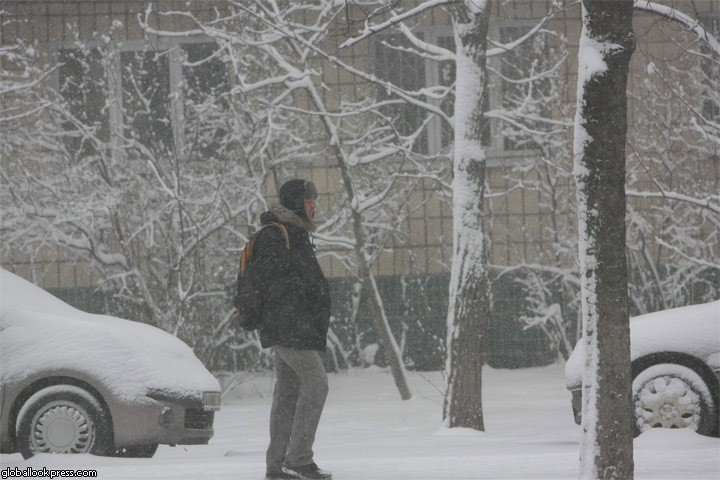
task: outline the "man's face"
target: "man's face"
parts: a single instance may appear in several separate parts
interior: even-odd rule
[[[304,201],[304,205],[305,211],[307,217],[311,222],[314,218],[315,210],[315,200],[311,199],[305,199]]]

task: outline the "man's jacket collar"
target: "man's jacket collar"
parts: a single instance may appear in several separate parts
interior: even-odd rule
[[[261,218],[262,224],[270,223],[274,221],[277,221],[281,223],[297,226],[306,230],[309,232],[313,232],[317,229],[314,223],[301,217],[292,211],[281,205],[275,205],[270,208],[269,213],[272,215],[265,215]],[[272,218],[272,216],[276,217],[276,220]]]

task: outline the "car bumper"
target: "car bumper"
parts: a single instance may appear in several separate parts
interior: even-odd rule
[[[181,403],[168,400],[159,400],[148,397],[140,397],[135,403],[113,413],[114,435],[116,447],[124,447],[136,445],[157,444],[182,445],[194,445],[207,444],[213,436],[214,411],[208,411],[204,409],[201,402]]]
[[[571,404],[573,412],[574,418],[576,424],[581,424],[582,400],[582,388],[578,387],[570,390],[572,396],[571,400]]]

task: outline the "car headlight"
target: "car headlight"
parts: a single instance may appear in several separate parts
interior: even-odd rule
[[[220,392],[203,392],[203,409],[206,411],[216,411],[220,410],[221,404],[221,396]]]
[[[162,407],[159,417],[158,422],[161,426],[167,428],[171,425],[172,421],[172,410],[168,407]]]

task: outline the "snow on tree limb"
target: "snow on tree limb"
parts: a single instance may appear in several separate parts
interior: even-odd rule
[[[720,204],[714,203],[712,198],[708,198],[702,199],[670,191],[661,190],[660,192],[646,192],[629,189],[627,189],[626,194],[630,196],[642,198],[660,198],[685,202],[711,211],[717,214],[720,214]]]
[[[694,257],[687,254],[681,251],[677,246],[671,245],[662,239],[658,237],[654,240],[659,244],[669,249],[674,252],[678,255],[698,265],[705,267],[711,268],[716,270],[720,270],[720,263],[714,263],[701,258]]]
[[[338,48],[347,48],[381,31],[399,24],[412,17],[430,9],[432,9],[442,5],[446,5],[456,0],[428,0],[401,14],[395,14],[388,20],[377,25],[371,25],[366,21],[364,30],[359,35],[348,40],[341,44]]]
[[[455,61],[455,53],[452,51],[422,40],[412,33],[412,31],[404,23],[400,23],[399,26],[400,30],[409,41],[418,49],[426,54],[425,57],[438,62],[445,61]]]
[[[703,42],[718,56],[720,56],[720,42],[709,32],[705,28],[698,20],[691,17],[670,6],[663,5],[653,2],[645,0],[635,0],[633,7],[638,10],[645,11],[656,14],[677,22],[685,26],[697,36],[699,40]]]
[[[488,49],[487,56],[490,57],[500,55],[510,50],[514,49],[535,36],[538,32],[542,30],[542,26],[557,13],[555,11],[551,11],[529,30],[524,34],[511,42],[507,44],[500,44],[496,42],[492,42],[496,48]]]

